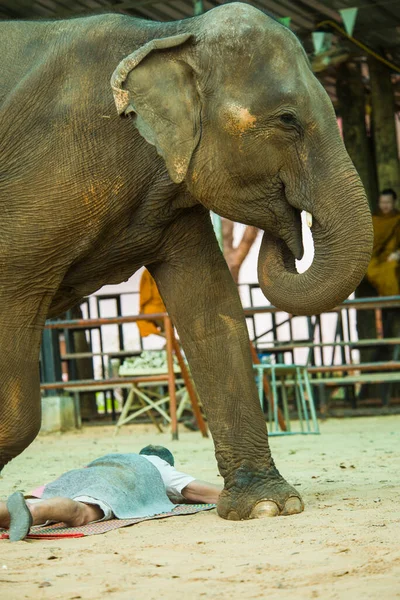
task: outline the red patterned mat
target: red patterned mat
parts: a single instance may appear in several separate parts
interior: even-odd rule
[[[30,533],[26,538],[31,539],[75,538],[105,533],[112,530],[131,525],[144,521],[182,515],[187,515],[215,508],[215,504],[204,504],[188,505],[182,504],[176,506],[171,512],[163,513],[156,515],[147,517],[128,519],[116,519],[87,524],[81,527],[68,528],[62,523],[53,524],[46,526],[38,526],[31,528]],[[0,528],[0,539],[8,539],[8,535],[7,530]]]

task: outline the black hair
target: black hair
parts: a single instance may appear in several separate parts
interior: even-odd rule
[[[380,195],[392,195],[394,201],[398,200],[397,199],[397,195],[395,191],[391,188],[386,188],[380,192]]]
[[[147,455],[149,456],[154,455],[164,460],[172,466],[174,466],[175,463],[173,454],[167,448],[162,446],[148,445],[140,450],[139,455]]]

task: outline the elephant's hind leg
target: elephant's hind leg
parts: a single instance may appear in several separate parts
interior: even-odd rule
[[[51,297],[47,294],[40,297],[32,296],[29,289],[23,293],[17,292],[5,294],[0,294],[0,469],[12,459],[23,451],[34,439],[39,431],[41,420],[40,387],[39,376],[39,354],[42,331]]]

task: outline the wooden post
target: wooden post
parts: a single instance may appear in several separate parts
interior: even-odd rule
[[[347,62],[341,64],[337,70],[337,81],[336,86],[339,105],[339,112],[342,119],[342,124],[344,143],[365,188],[371,209],[375,209],[378,194],[376,173],[365,122],[365,89],[362,80],[360,64]]]
[[[173,339],[174,335],[171,321],[169,316],[164,316],[164,323],[167,345],[168,382],[168,385],[170,401],[170,409],[171,423],[172,439],[177,441],[178,437],[177,407],[176,398],[176,390],[173,360]]]
[[[389,69],[371,56],[368,60],[368,64],[370,76],[372,108],[372,117],[375,147],[376,161],[379,186],[380,191],[386,188],[393,188],[399,196],[400,193],[400,175],[399,160],[396,136],[395,121],[395,112],[394,91],[391,79],[391,75]]]
[[[207,427],[205,423],[199,406],[196,392],[193,385],[192,380],[189,373],[183,358],[178,342],[173,333],[172,341],[173,347],[179,363],[183,379],[190,398],[193,411],[195,418],[203,437],[208,437]]]

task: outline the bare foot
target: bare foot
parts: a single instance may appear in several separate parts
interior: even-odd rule
[[[10,516],[9,533],[9,541],[14,542],[19,541],[25,538],[29,531],[33,523],[32,515],[27,505],[22,492],[14,492],[7,500],[7,510]]]
[[[8,529],[10,524],[10,517],[9,513],[7,509],[7,506],[5,502],[0,502],[0,527]]]

